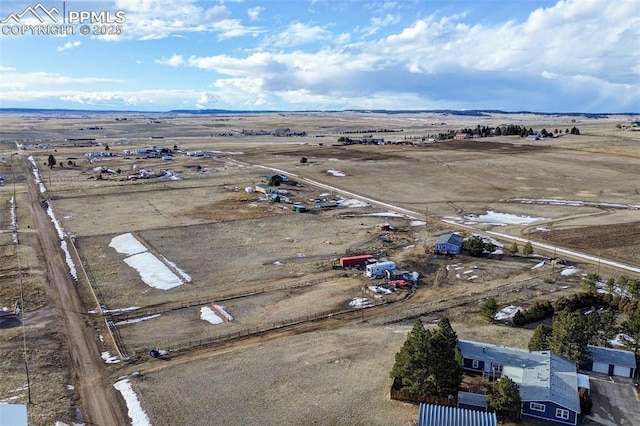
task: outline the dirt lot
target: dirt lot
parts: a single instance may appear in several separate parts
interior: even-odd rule
[[[438,236],[457,227],[440,221],[443,217],[463,225],[466,214],[493,211],[541,218],[532,224],[474,225],[478,230],[490,230],[552,243],[638,266],[637,210],[629,208],[521,203],[520,198],[588,201],[595,203],[638,204],[640,132],[623,132],[614,126],[630,117],[602,119],[528,116],[462,117],[424,114],[365,117],[357,113],[334,114],[249,115],[232,117],[164,117],[154,125],[143,115],[115,123],[112,117],[50,119],[2,117],[0,156],[10,160],[17,139],[26,145],[20,152],[20,164],[27,165],[26,155],[34,155],[48,192],[39,195],[50,202],[65,231],[72,235],[83,259],[73,256],[76,265],[86,264],[89,280],[80,272],[77,288],[87,309],[82,313],[100,351],[117,352],[100,315],[87,313],[97,309],[93,291],[109,310],[138,306],[145,312],[163,311],[157,318],[117,326],[124,343],[138,364],[101,365],[110,380],[136,370],[144,376],[133,383],[153,424],[251,424],[250,418],[261,424],[411,424],[418,412],[415,406],[388,400],[389,368],[415,317],[430,323],[448,315],[460,337],[526,348],[531,331],[477,321],[479,305],[489,294],[497,297],[500,305],[526,305],[537,299],[558,297],[579,288],[580,273],[592,272],[596,266],[578,263],[578,274],[563,276],[549,265],[533,270],[540,258],[449,259],[428,254]],[[69,360],[63,329],[40,346],[32,343],[53,328],[59,330],[61,315],[44,278],[46,272],[24,184],[30,176],[19,171],[16,178],[19,231],[29,353],[35,376],[56,384],[47,389],[34,383],[30,422],[50,425],[54,419],[71,423],[79,398]],[[550,129],[578,126],[583,134],[542,141],[500,137],[409,146],[335,145],[339,136],[359,137],[379,128],[396,130],[374,134],[387,140],[421,141],[443,130],[511,123]],[[376,299],[361,289],[373,283],[358,272],[331,268],[340,255],[363,251],[396,260],[401,267],[421,273],[421,288],[404,302],[384,304],[399,296]],[[145,356],[149,348],[164,348],[315,314],[346,309],[351,298],[366,295],[381,306],[351,315],[304,324],[304,332],[275,331],[158,360]],[[132,231],[154,251],[191,275],[192,281],[168,292],[149,287],[109,244],[113,237]],[[2,330],[3,371],[12,371],[11,379],[0,387],[0,399],[25,403],[24,384],[18,341],[22,335],[15,328]],[[269,203],[262,194],[245,192],[272,172],[259,166],[283,170],[301,186],[282,184],[288,198],[305,203],[313,211],[298,215],[287,202]],[[19,293],[16,251],[9,232],[1,233],[0,307],[12,305]],[[314,210],[310,199],[331,198],[346,191],[379,201],[368,207]],[[14,181],[10,161],[0,162],[0,173],[8,184],[0,188],[0,224],[4,230],[11,228],[10,205]],[[210,301],[224,305],[235,320],[215,326],[200,319],[199,308]],[[155,144],[180,149],[172,161],[120,153]],[[283,128],[308,132],[306,137],[221,136],[235,131]],[[127,180],[140,169],[172,171],[164,178]],[[393,214],[385,203],[416,212],[414,219]],[[86,161],[85,153],[104,152],[106,144],[113,155]],[[96,146],[80,147],[68,138],[94,138]],[[50,170],[42,165],[51,153],[61,164]],[[375,226],[387,221],[394,230],[380,233]],[[205,150],[205,158],[184,155],[192,150]],[[623,272],[602,267],[601,273],[616,276]],[[414,220],[427,218],[428,224],[416,226]],[[337,189],[316,187],[311,180]],[[237,293],[255,293],[227,300]]]

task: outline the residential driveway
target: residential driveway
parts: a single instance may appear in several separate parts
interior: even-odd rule
[[[636,392],[632,381],[629,379],[614,377],[612,382],[608,376],[596,374],[589,374],[590,378],[591,394],[593,405],[592,413],[586,417],[586,424],[595,424],[609,426],[636,425],[640,425],[640,402],[636,396]]]

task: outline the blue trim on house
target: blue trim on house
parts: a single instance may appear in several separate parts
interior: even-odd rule
[[[549,401],[523,401],[522,408],[522,414],[524,417],[528,417],[556,424],[567,425],[576,425],[577,423],[578,414],[574,411],[573,411]],[[556,418],[557,410],[565,410],[568,414],[568,419]],[[531,403],[543,405],[545,408],[544,412],[533,410],[531,408]]]

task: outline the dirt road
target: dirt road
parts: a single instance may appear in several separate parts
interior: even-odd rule
[[[39,189],[30,170],[31,164],[23,158],[22,168],[28,184],[32,215],[38,234],[46,267],[47,280],[54,303],[59,307],[60,317],[66,331],[72,363],[71,367],[80,397],[80,407],[86,425],[123,425],[129,422],[121,404],[117,392],[110,383],[105,380],[106,370],[97,345],[95,333],[86,320],[87,309],[83,304],[76,288],[76,284],[70,274],[61,249],[59,237],[46,211],[46,204],[40,200]]]

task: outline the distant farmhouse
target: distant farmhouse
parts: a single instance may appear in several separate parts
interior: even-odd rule
[[[434,252],[441,254],[453,254],[455,255],[460,253],[462,249],[464,239],[460,235],[453,233],[448,233],[440,236],[435,245]]]

